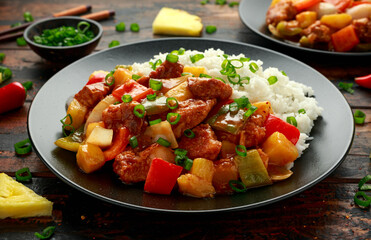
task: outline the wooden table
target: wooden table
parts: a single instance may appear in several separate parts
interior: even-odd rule
[[[18,47],[14,40],[0,44],[0,52],[7,54],[3,64],[13,70],[13,78],[9,81],[34,81],[33,89],[29,91],[26,102],[22,108],[0,115],[0,171],[13,176],[16,170],[28,166],[34,177],[31,183],[25,185],[54,202],[53,216],[21,219],[10,219],[0,220],[0,239],[34,239],[34,232],[38,232],[50,225],[57,225],[53,239],[364,239],[371,238],[371,218],[370,209],[363,210],[354,205],[353,199],[359,180],[371,172],[370,156],[371,122],[371,90],[354,85],[355,94],[343,93],[353,111],[359,109],[367,113],[366,124],[356,125],[353,144],[347,157],[334,173],[310,189],[283,201],[256,209],[211,215],[190,215],[182,216],[138,211],[109,204],[86,195],[68,186],[51,173],[34,152],[24,157],[15,155],[13,144],[28,137],[27,130],[27,111],[34,96],[47,80],[67,65],[50,63],[42,59],[27,47]],[[199,0],[186,0],[182,1],[162,0],[122,1],[118,0],[106,1],[97,0],[76,2],[72,0],[57,1],[35,0],[2,0],[0,6],[0,30],[8,28],[10,24],[23,20],[23,12],[30,11],[36,19],[82,4],[92,5],[94,12],[107,9],[116,11],[115,17],[101,22],[105,31],[96,51],[108,48],[108,44],[113,40],[119,40],[122,44],[163,37],[152,35],[152,21],[162,6],[184,9],[202,18],[204,25],[217,25],[218,31],[211,35],[204,33],[202,37],[231,40],[254,44],[282,52],[298,59],[313,67],[325,76],[336,86],[340,82],[353,82],[354,77],[371,73],[371,58],[355,58],[324,57],[316,54],[306,54],[278,45],[260,37],[243,25],[238,14],[238,6],[233,7],[216,5],[214,0],[206,5],[201,5]],[[140,26],[140,33],[129,32],[119,33],[115,31],[115,24],[120,21],[129,23],[137,22]]]

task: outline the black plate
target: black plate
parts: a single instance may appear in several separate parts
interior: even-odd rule
[[[263,37],[269,40],[285,46],[287,46],[299,50],[336,56],[371,56],[371,52],[337,52],[315,49],[302,47],[295,43],[276,38],[270,33],[265,22],[266,13],[271,3],[271,0],[242,0],[239,5],[239,14],[241,19],[243,23],[253,31]]]
[[[73,187],[94,197],[122,206],[145,210],[192,213],[197,212],[211,212],[248,209],[272,203],[294,195],[305,190],[322,180],[338,167],[347,154],[352,142],[354,131],[353,119],[351,109],[343,96],[334,85],[319,73],[310,67],[292,58],[276,52],[256,46],[235,42],[203,39],[185,38],[173,38],[140,42],[112,48],[86,57],[66,67],[49,79],[36,95],[29,110],[28,121],[28,130],[30,138],[38,155],[48,168],[61,179]],[[168,52],[181,47],[187,49],[204,50],[209,48],[222,49],[228,54],[237,54],[242,53],[253,59],[261,59],[264,63],[263,67],[273,66],[285,71],[291,79],[312,86],[320,106],[324,108],[323,116],[316,121],[312,133],[314,139],[309,147],[305,152],[295,163],[293,176],[287,180],[270,186],[250,190],[246,193],[229,196],[218,196],[213,199],[199,199],[177,195],[166,196],[143,193],[142,186],[126,186],[118,180],[109,164],[99,171],[92,174],[85,174],[81,172],[76,164],[75,154],[59,148],[54,145],[55,141],[62,136],[60,119],[64,117],[66,100],[73,94],[77,93],[85,84],[90,74],[95,70],[111,70],[118,64],[130,65],[134,62],[141,62],[148,61],[151,57],[159,52]]]

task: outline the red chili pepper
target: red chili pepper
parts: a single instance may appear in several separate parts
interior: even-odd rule
[[[270,136],[272,134],[277,131],[285,135],[287,139],[291,141],[294,145],[296,144],[300,136],[300,131],[294,126],[271,114],[270,114],[266,121],[265,125],[266,133],[266,138]]]
[[[112,95],[118,99],[121,99],[123,95],[128,94],[126,95],[131,95],[133,101],[137,101],[144,98],[149,94],[153,94],[154,92],[152,88],[148,88],[140,84],[133,80],[129,80],[124,84],[117,88],[112,92]]]
[[[86,84],[87,85],[88,85],[100,82],[104,82],[105,80],[105,78],[107,74],[106,72],[96,72],[89,80]]]
[[[169,195],[174,187],[176,183],[177,179],[181,173],[183,169],[183,167],[168,162],[159,158],[153,159],[145,182],[144,191],[151,193],[162,194]]]
[[[355,78],[355,82],[360,86],[371,89],[371,74],[368,75],[359,77],[357,77]]]
[[[1,88],[0,89],[0,114],[20,107],[23,106],[24,102],[26,98],[26,90],[24,86],[21,83],[17,82],[13,82]]]

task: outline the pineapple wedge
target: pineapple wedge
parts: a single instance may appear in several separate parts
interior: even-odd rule
[[[163,7],[158,14],[155,19],[152,26],[153,32],[155,34],[173,35],[182,36],[200,36],[203,26],[201,20],[201,18],[195,15],[192,15],[187,12],[183,10],[169,8]]]
[[[4,173],[0,173],[0,220],[8,217],[13,218],[31,217],[40,216],[51,216],[52,213],[53,203],[43,197],[38,195],[30,189],[23,185]]]

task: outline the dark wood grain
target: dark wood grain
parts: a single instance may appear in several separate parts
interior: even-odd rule
[[[116,16],[100,22],[105,32],[95,52],[106,49],[112,40],[119,40],[122,44],[151,39],[170,37],[152,35],[152,21],[163,6],[182,9],[201,17],[204,25],[217,25],[217,32],[211,35],[203,32],[202,38],[225,39],[259,45],[289,55],[311,66],[322,74],[337,87],[340,82],[354,83],[355,92],[351,94],[339,89],[354,112],[358,109],[364,111],[367,115],[365,124],[355,126],[355,135],[351,149],[342,164],[328,177],[310,189],[288,199],[263,207],[249,210],[214,214],[185,215],[143,212],[116,206],[85,195],[61,182],[42,162],[34,152],[26,156],[17,156],[14,151],[14,143],[27,138],[27,112],[32,100],[39,90],[49,79],[67,65],[48,62],[37,55],[27,47],[18,47],[14,41],[0,43],[0,51],[7,55],[2,64],[12,69],[13,75],[12,81],[31,81],[35,84],[28,93],[24,107],[0,115],[0,171],[13,176],[16,170],[28,166],[34,177],[31,183],[24,184],[54,202],[53,217],[47,217],[0,220],[0,239],[34,239],[34,232],[41,232],[46,226],[53,225],[58,226],[52,239],[206,239],[371,239],[371,216],[370,209],[361,209],[354,205],[353,199],[359,180],[371,172],[370,152],[371,146],[371,90],[357,86],[354,82],[354,77],[370,74],[371,68],[371,60],[363,58],[341,58],[305,53],[275,44],[257,35],[243,25],[238,14],[238,7],[232,7],[215,5],[215,0],[204,6],[197,0],[185,0],[181,1],[165,0],[121,1],[117,0],[107,1],[96,0],[76,2],[72,0],[2,0],[0,6],[0,31],[8,28],[13,23],[23,21],[23,12],[30,11],[35,19],[41,19],[57,12],[83,4],[92,5],[92,12],[107,10],[115,10]],[[128,25],[135,22],[140,25],[140,32],[134,33],[128,30],[122,33],[115,32],[115,25],[122,20]]]

